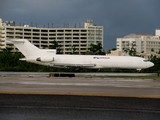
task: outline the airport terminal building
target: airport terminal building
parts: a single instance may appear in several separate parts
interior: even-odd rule
[[[155,36],[147,34],[132,34],[125,36],[122,38],[117,38],[116,43],[117,52],[118,51],[124,51],[122,50],[128,48],[131,49],[132,47],[137,49],[135,50],[139,53],[143,53],[152,52],[150,51],[157,53],[160,51],[160,29],[156,29],[155,32]]]
[[[69,54],[73,53],[73,49],[74,49],[74,53],[81,54],[86,54],[87,51],[91,43],[95,44],[98,42],[102,43],[102,47],[103,45],[103,26],[98,26],[94,25],[92,20],[86,20],[88,21],[84,23],[84,27],[82,28],[68,28],[70,27],[64,28],[42,28],[34,27],[27,25],[20,26],[16,26],[14,21],[3,21],[0,17],[0,49],[5,49],[3,48],[9,47],[14,48],[14,52],[15,51],[17,50],[13,47],[13,45],[6,44],[6,39],[27,39],[32,43],[38,47],[43,49],[48,48],[49,48],[54,45],[54,41],[57,41],[60,49],[61,53],[65,54]]]

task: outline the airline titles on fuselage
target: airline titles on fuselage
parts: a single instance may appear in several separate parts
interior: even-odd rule
[[[110,59],[110,57],[106,57],[100,56],[102,57],[93,57],[93,59]]]

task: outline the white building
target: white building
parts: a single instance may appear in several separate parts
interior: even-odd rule
[[[143,53],[150,52],[153,50],[154,50],[154,52],[158,53],[160,49],[160,29],[157,29],[155,33],[155,36],[150,35],[146,34],[147,35],[139,34],[131,34],[127,36],[125,36],[122,38],[117,38],[116,43],[116,47],[118,51],[123,51],[124,47],[125,49],[127,48],[131,49],[133,47],[137,49],[135,50],[139,53]]]
[[[0,49],[6,48],[5,47],[9,47],[9,45],[6,45],[6,42],[5,42],[6,39],[28,39],[29,41],[38,47],[40,48],[48,48],[53,45],[54,40],[57,41],[58,43],[61,47],[60,47],[61,52],[63,52],[63,54],[69,54],[73,52],[73,48],[75,48],[75,52],[79,54],[85,54],[88,49],[90,44],[93,43],[93,44],[96,44],[97,42],[101,42],[103,47],[103,26],[96,26],[93,24],[93,21],[90,20],[87,20],[87,22],[84,23],[84,28],[37,28],[37,27],[31,27],[29,25],[24,25],[24,26],[15,26],[14,24],[16,24],[13,21],[10,21],[10,22],[6,22],[0,19]],[[10,47],[13,47],[13,46],[10,46]]]

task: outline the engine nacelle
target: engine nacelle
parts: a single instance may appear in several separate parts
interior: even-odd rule
[[[54,61],[54,57],[48,58],[43,58],[45,57],[41,58],[43,57],[39,57],[35,60],[37,61],[44,62],[53,62]]]

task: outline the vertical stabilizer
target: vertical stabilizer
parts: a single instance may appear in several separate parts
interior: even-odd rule
[[[26,39],[10,39],[12,40],[8,40],[7,42],[12,43],[14,44],[17,49],[18,47],[18,49],[25,57],[32,56],[39,54],[40,50],[40,49],[35,46]]]

